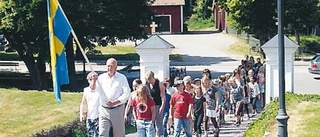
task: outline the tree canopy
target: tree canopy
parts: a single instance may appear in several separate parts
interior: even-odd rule
[[[268,1],[262,0],[216,0],[216,4],[220,5],[221,8],[228,12],[228,25],[232,27],[237,29],[242,30],[250,34],[254,34],[260,40],[260,44],[263,44],[271,37],[277,32],[277,28],[276,24],[277,20],[277,1],[275,0]],[[319,0],[285,0],[284,3],[284,23],[285,31],[290,34],[297,33],[302,33],[304,29],[305,33],[308,28],[312,27],[317,24],[317,22],[319,19]]]
[[[87,41],[87,40],[96,36],[106,37],[109,43],[113,43],[117,40],[130,39],[132,40],[146,37],[143,26],[150,24],[153,13],[149,7],[150,0],[86,0],[61,0],[60,3],[69,21],[81,43],[86,47],[92,46]],[[49,58],[48,22],[46,0],[34,0],[26,2],[25,0],[5,0],[0,2],[0,33],[5,35],[9,42],[11,47],[16,50],[21,58],[25,63],[31,75],[33,83],[35,89],[43,89],[46,84],[40,76],[45,77],[45,62],[47,62]],[[72,47],[72,43],[68,46]]]

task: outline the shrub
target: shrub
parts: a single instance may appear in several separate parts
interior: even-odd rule
[[[60,137],[64,136],[73,137],[86,137],[86,130],[85,126],[81,123],[79,123],[78,119],[74,121],[66,124],[67,125],[58,126],[49,130],[44,130],[39,133],[37,133],[34,135],[32,136],[37,137],[45,137],[43,136],[52,137]]]
[[[90,55],[102,55],[102,52],[100,50],[92,49],[88,51],[87,54]]]
[[[207,19],[199,18],[193,15],[190,17],[191,18],[187,20],[186,23],[188,27],[188,29],[192,30],[196,30],[209,28],[214,27],[214,20],[212,15],[211,17]]]
[[[300,46],[304,48],[304,52],[307,53],[316,53],[320,52],[320,37],[318,36],[301,36],[300,41],[301,41]]]

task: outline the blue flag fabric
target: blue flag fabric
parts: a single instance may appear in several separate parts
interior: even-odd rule
[[[49,33],[50,45],[51,63],[51,67],[53,86],[55,96],[58,102],[60,103],[61,99],[60,88],[61,85],[68,84],[69,82],[68,72],[67,65],[65,50],[65,46],[71,31],[71,27],[60,6],[57,0],[47,0],[48,10],[48,21]]]

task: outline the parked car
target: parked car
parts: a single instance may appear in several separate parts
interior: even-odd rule
[[[132,62],[123,68],[118,71],[119,72],[123,74],[127,77],[130,87],[134,79],[139,78],[140,78],[140,67],[138,62]],[[186,69],[185,67],[181,68],[174,67],[170,66],[170,76],[171,84],[173,84],[175,78],[182,79],[185,75],[186,77]]]
[[[311,59],[310,64],[308,68],[309,73],[314,74],[320,74],[320,53],[316,53],[316,55]]]

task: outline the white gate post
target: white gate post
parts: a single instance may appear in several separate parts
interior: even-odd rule
[[[264,51],[266,55],[266,60],[265,58],[266,66],[265,86],[266,104],[267,104],[276,97],[279,97],[279,71],[278,60],[279,62],[278,55],[278,35],[276,35],[270,40],[261,47]],[[288,92],[294,92],[294,54],[296,50],[299,46],[284,35],[285,56],[285,90]]]
[[[155,77],[162,81],[166,78],[170,78],[170,74],[169,70],[170,64],[169,55],[172,51],[174,47],[174,46],[157,35],[152,35],[151,37],[137,45],[135,48],[140,57],[140,78],[144,84],[145,82],[145,76],[146,72],[150,71],[154,71]]]

